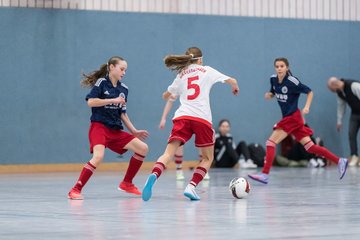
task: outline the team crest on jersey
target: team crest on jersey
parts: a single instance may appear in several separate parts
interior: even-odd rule
[[[285,85],[284,88],[283,86],[281,90],[283,94],[286,94],[288,91],[288,89]]]

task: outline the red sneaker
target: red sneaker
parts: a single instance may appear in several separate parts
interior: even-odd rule
[[[81,192],[76,189],[72,188],[68,194],[68,198],[72,200],[83,200],[84,198],[81,193]]]
[[[122,181],[119,186],[118,189],[118,190],[125,191],[125,192],[137,195],[141,195],[141,193],[136,186],[132,183],[130,183]]]

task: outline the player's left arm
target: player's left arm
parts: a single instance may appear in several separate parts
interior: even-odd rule
[[[149,133],[145,130],[137,130],[134,125],[133,125],[126,112],[122,112],[121,115],[121,119],[124,124],[129,131],[135,136],[141,140],[145,140],[149,135]]]
[[[305,105],[303,109],[302,108],[302,112],[304,115],[309,113],[311,104],[312,102],[313,96],[313,92],[311,91],[307,93],[307,97]]]

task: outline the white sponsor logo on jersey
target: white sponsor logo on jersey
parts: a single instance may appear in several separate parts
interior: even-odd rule
[[[288,98],[289,97],[285,94],[280,94],[276,93],[276,97],[278,100],[278,101],[282,102],[286,102]]]

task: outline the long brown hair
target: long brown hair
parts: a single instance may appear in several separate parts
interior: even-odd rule
[[[80,82],[81,86],[90,88],[94,86],[96,82],[99,78],[105,78],[108,73],[110,65],[115,65],[119,63],[119,61],[125,61],[122,57],[116,56],[114,56],[110,58],[107,63],[101,65],[99,70],[96,70],[87,74],[82,72],[83,78]]]
[[[288,68],[288,69],[287,73],[291,76],[293,76],[292,72],[291,72],[289,67],[289,63],[288,59],[283,57],[278,57],[280,58],[276,58],[274,61],[274,67],[276,63],[276,62],[280,61],[285,63],[285,64]]]
[[[196,47],[191,47],[187,49],[187,51],[182,55],[169,55],[164,58],[164,60],[165,66],[174,71],[180,72],[188,66],[198,61],[198,59],[202,57],[202,53],[200,49]]]

